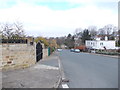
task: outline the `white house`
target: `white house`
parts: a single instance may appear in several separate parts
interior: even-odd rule
[[[105,39],[106,40],[101,40],[97,38],[95,39],[97,40],[86,40],[86,42],[85,43],[86,47],[96,49],[116,49],[115,42],[115,40],[108,40],[106,36]]]

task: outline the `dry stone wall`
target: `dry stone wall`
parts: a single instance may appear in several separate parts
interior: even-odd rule
[[[1,62],[0,66],[3,70],[6,69],[14,69],[12,68],[16,69],[21,68],[25,68],[30,66],[36,63],[36,46],[35,44],[31,45],[27,44],[4,44],[0,45],[0,51],[2,51],[2,53],[0,53],[0,64]]]

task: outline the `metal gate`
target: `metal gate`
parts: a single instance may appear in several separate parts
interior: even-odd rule
[[[43,50],[41,49],[43,49],[41,43],[39,41],[36,46],[36,59],[37,63],[40,59],[42,59],[43,54]]]

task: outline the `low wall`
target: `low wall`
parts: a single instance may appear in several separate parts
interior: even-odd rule
[[[6,69],[10,68],[9,69],[13,68],[15,69],[28,67],[36,63],[36,49],[35,45],[23,44],[3,44],[1,45],[0,46],[0,51],[2,51],[2,55],[0,55],[1,56],[0,59],[2,58],[2,60],[0,60],[1,63],[0,66],[3,70]]]

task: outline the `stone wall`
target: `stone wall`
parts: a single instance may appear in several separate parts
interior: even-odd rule
[[[48,55],[48,48],[45,48],[44,44],[42,43],[41,43],[43,50],[43,59],[47,57]]]
[[[2,51],[2,55],[0,55],[1,56],[0,59],[2,58],[2,60],[0,60],[0,68],[1,66],[3,70],[6,69],[10,68],[9,69],[15,68],[13,69],[15,69],[28,67],[36,63],[36,49],[35,45],[36,46],[35,44],[31,45],[27,44],[4,44],[0,45],[0,51]]]
[[[44,49],[43,50],[43,59],[47,57],[48,55],[48,48]]]

